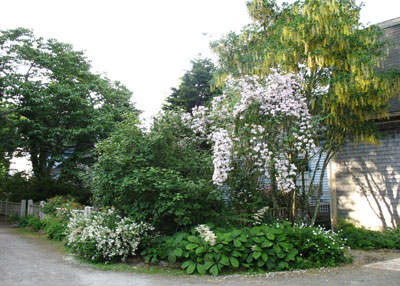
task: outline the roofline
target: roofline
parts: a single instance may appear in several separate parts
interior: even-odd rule
[[[389,19],[391,20],[386,20],[386,21],[375,24],[376,25],[384,29],[387,28],[395,26],[400,25],[400,17],[396,17],[398,18]]]

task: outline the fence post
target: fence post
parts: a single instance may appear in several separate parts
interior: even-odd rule
[[[90,216],[92,211],[92,207],[86,206],[84,210],[84,214],[85,218],[86,218]]]
[[[26,215],[26,200],[21,200],[21,205],[20,216],[23,217]]]
[[[28,215],[32,215],[33,213],[33,207],[32,209],[33,204],[33,200],[31,198],[29,201],[28,199],[27,213]]]
[[[39,217],[40,220],[43,220],[45,218],[45,214],[42,212],[41,208],[45,206],[45,201],[40,201]]]
[[[5,204],[5,216],[8,216],[8,199],[6,199]]]

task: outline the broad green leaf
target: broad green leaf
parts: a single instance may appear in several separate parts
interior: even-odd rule
[[[267,233],[266,237],[270,240],[274,240],[275,239],[275,235],[274,234],[270,232],[271,233]]]
[[[191,243],[187,245],[186,246],[187,251],[188,250],[192,250],[198,247],[198,245],[196,244]]]
[[[219,270],[216,264],[215,264],[209,269],[211,270],[209,270],[212,275],[217,276],[219,272]]]
[[[285,242],[280,242],[279,244],[283,249],[287,250],[293,247],[291,243]]]
[[[190,275],[191,274],[195,271],[196,267],[196,264],[192,263],[193,264],[190,264],[186,270],[186,273]]]
[[[211,266],[215,264],[214,262],[208,261],[206,263],[205,261],[204,268],[206,270],[208,270]]]
[[[283,252],[279,252],[278,254],[277,252],[277,257],[281,259],[285,258],[286,254]]]
[[[235,250],[230,254],[235,257],[240,257],[242,255],[241,252],[239,252]]]
[[[185,261],[184,264],[183,262],[181,266],[183,270],[184,269],[187,268],[189,265],[193,264],[193,261],[189,260]]]
[[[190,236],[187,238],[189,242],[195,243],[199,244],[197,243],[200,243],[200,241],[198,237],[194,236]]]
[[[169,255],[168,256],[168,261],[172,264],[174,264],[176,261],[176,254],[175,256],[174,252],[171,251]]]
[[[233,231],[232,230],[231,234],[233,238],[237,238],[236,237],[241,235],[242,233],[242,231],[237,229]]]
[[[262,256],[261,257],[264,262],[266,262],[268,259],[268,255],[266,253],[262,253]]]
[[[230,262],[229,264],[229,260],[228,256],[224,255],[222,255],[221,259],[219,261],[220,264],[227,266],[229,266]]]
[[[260,245],[262,249],[263,248],[267,248],[272,246],[273,244],[274,243],[268,240],[266,240]]]
[[[280,270],[287,269],[289,268],[289,264],[287,262],[283,261],[281,261],[280,263],[279,261],[278,268]]]
[[[239,247],[242,246],[242,242],[237,239],[234,240],[234,245],[235,247]]]
[[[286,261],[293,261],[295,260],[295,256],[298,254],[298,250],[294,248],[292,248],[288,253],[286,259]]]
[[[274,245],[273,248],[273,250],[276,252],[274,253],[278,253],[277,254],[282,252],[282,250],[280,246],[279,245]]]
[[[256,250],[253,254],[254,259],[258,259],[261,255],[262,253],[257,251]]]
[[[181,248],[177,248],[174,250],[174,254],[178,257],[181,257],[183,254],[183,250]]]
[[[239,262],[238,259],[234,258],[236,257],[231,256],[229,259],[231,264],[234,268],[237,268],[239,266]]]
[[[203,264],[198,264],[196,265],[197,271],[199,274],[204,275],[206,272],[206,270]]]

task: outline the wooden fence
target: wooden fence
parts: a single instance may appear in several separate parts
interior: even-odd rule
[[[41,213],[41,207],[46,203],[43,201],[35,204],[32,200],[21,200],[21,202],[19,203],[12,202],[6,201],[0,201],[0,214],[2,215],[9,216],[13,214],[21,217],[27,215],[32,215],[36,216],[41,219],[43,219],[45,215],[42,211]]]

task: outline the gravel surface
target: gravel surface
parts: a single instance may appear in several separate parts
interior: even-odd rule
[[[88,266],[82,265],[70,258],[62,255],[51,241],[36,239],[12,228],[11,224],[0,219],[0,286],[25,285],[60,286],[65,285],[71,286],[92,285],[96,286],[155,285],[159,286],[168,285],[228,285],[232,286],[247,285],[316,285],[320,286],[337,285],[382,285],[386,286],[395,285],[400,286],[400,253],[395,251],[352,251],[351,254],[355,257],[354,264],[333,268],[265,274],[256,276],[244,275],[234,275],[222,277],[205,277],[191,276],[179,277],[164,275],[152,275],[123,272],[105,271],[96,270]]]

